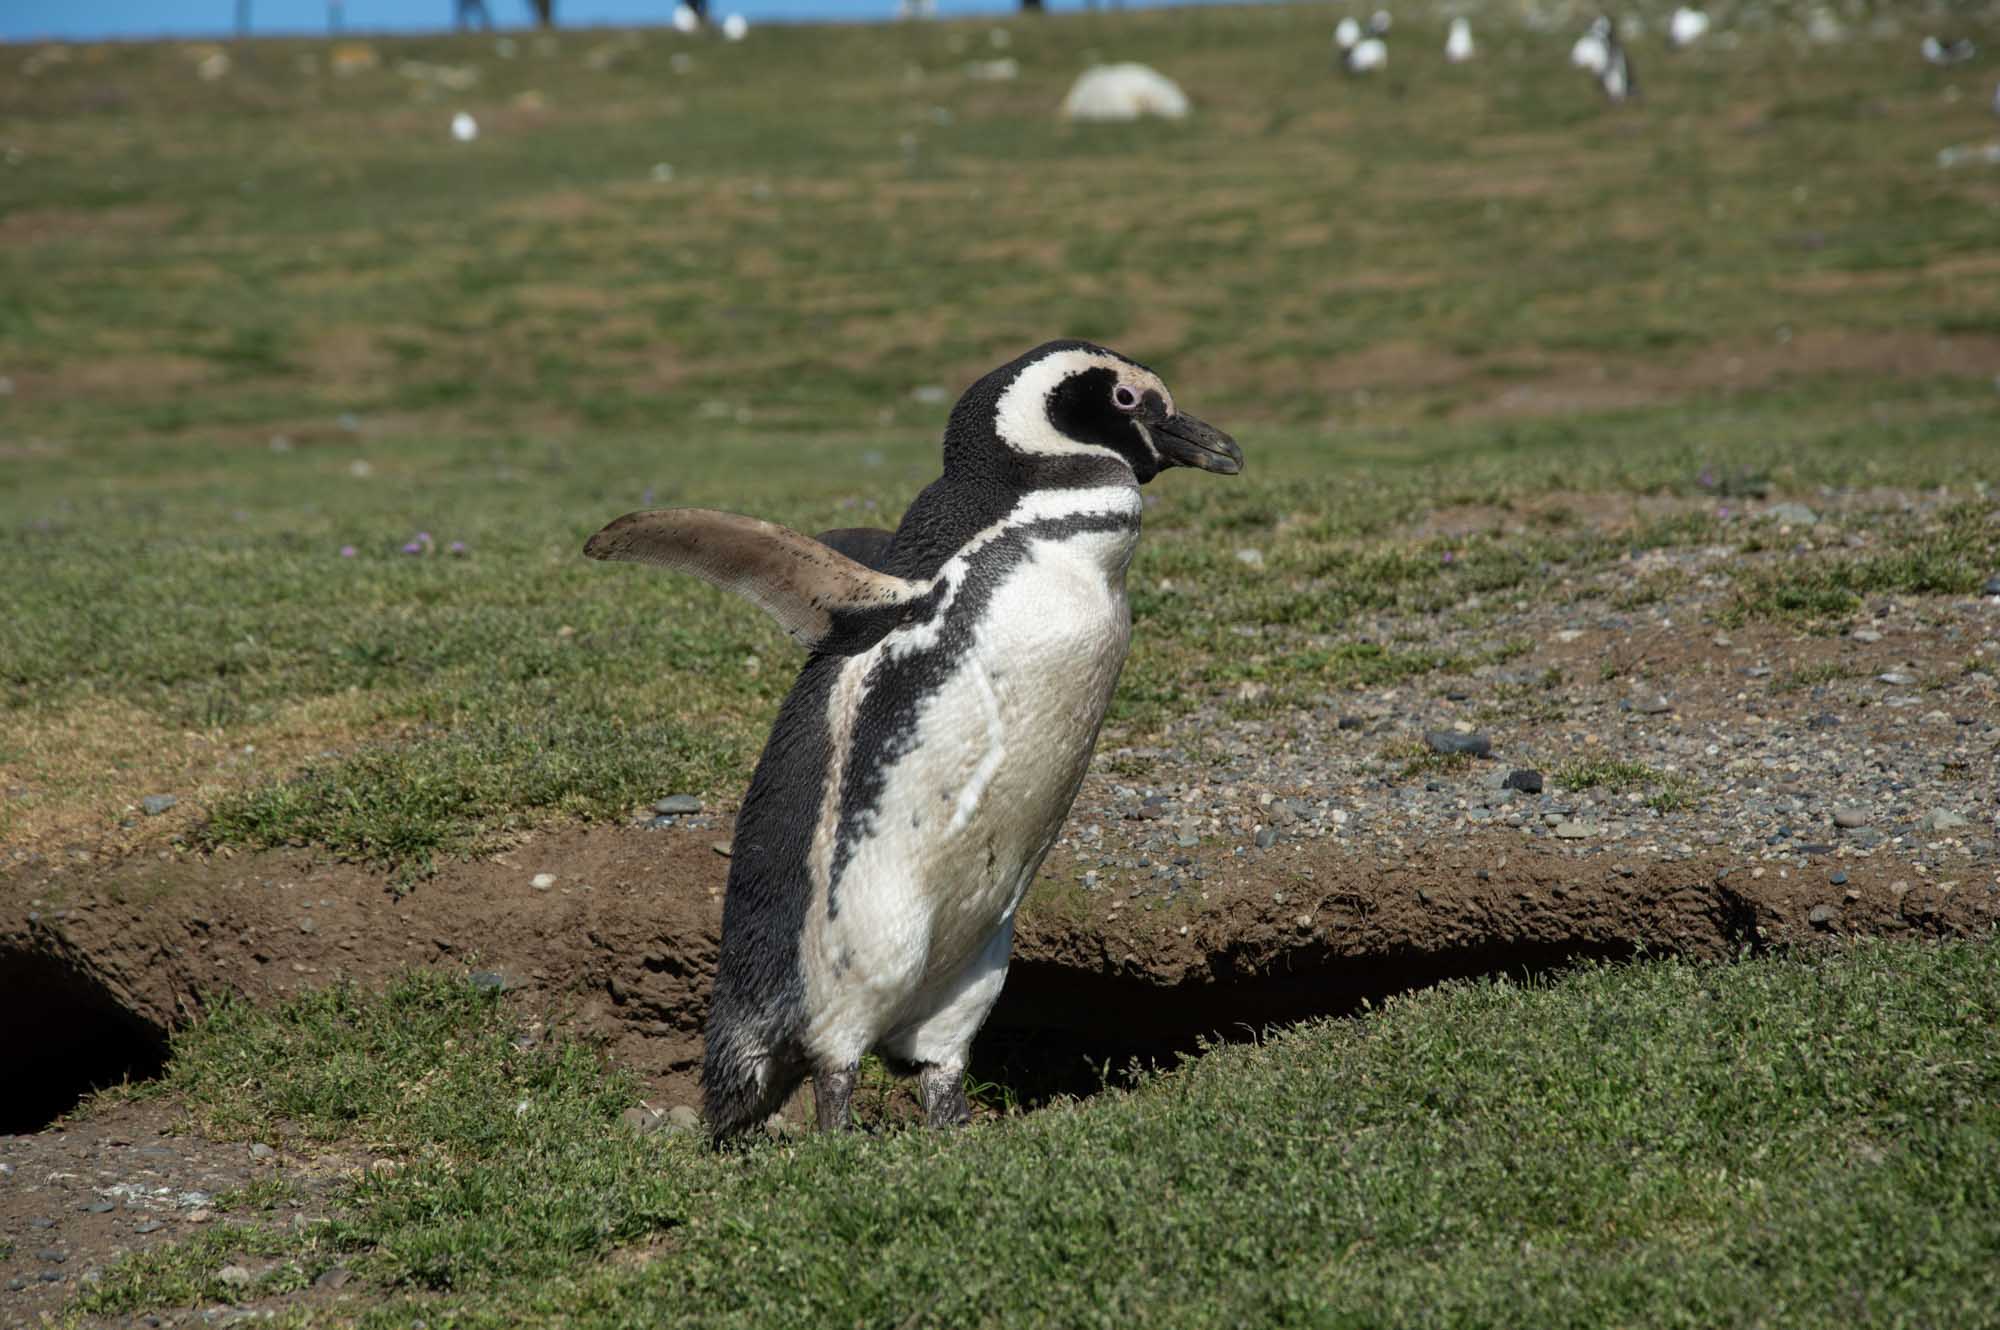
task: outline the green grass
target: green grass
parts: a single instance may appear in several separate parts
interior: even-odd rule
[[[1094,335],[1162,368],[1184,403],[1238,433],[1250,460],[1242,478],[1164,477],[1131,578],[1139,628],[1112,725],[1142,735],[1216,698],[1270,708],[1482,663],[1473,653],[1359,640],[1351,625],[1379,613],[1479,625],[1507,602],[1563,598],[1634,550],[1766,539],[1720,513],[1763,494],[1990,483],[1991,314],[2000,296],[1988,178],[1934,166],[1939,140],[1987,133],[1980,98],[1943,101],[1941,75],[1869,39],[1799,55],[1785,27],[1649,67],[1647,102],[1613,115],[1560,70],[1569,33],[1531,32],[1496,14],[1476,76],[1449,70],[1414,37],[1385,80],[1330,80],[1321,10],[1276,5],[894,26],[770,27],[736,47],[655,33],[565,32],[502,56],[487,36],[373,40],[380,65],[336,78],[327,41],[240,43],[228,78],[204,83],[180,44],[84,47],[0,84],[10,159],[0,170],[0,433],[11,484],[0,489],[0,765],[34,800],[0,800],[0,837],[56,846],[100,834],[137,797],[213,750],[238,754],[204,797],[200,845],[300,842],[414,868],[523,824],[634,811],[639,789],[738,787],[798,657],[755,612],[686,581],[581,561],[580,541],[605,520],[647,503],[729,506],[808,529],[890,520],[933,473],[945,392],[1050,335]],[[1736,568],[1732,617],[1838,622],[1870,594],[1961,595],[2000,565],[2000,532],[1976,503],[1935,531],[1889,509],[1856,521],[1876,545]],[[1184,125],[1064,127],[1050,115],[1088,50],[1156,64],[1186,84],[1200,112]],[[1436,509],[1578,496],[1672,497],[1691,510],[1615,532],[1545,512],[1523,537],[1421,535]],[[963,76],[998,24],[1022,77],[999,85]],[[547,734],[575,735],[572,770],[522,771],[520,752]],[[475,85],[449,94],[397,70],[405,59],[475,69]],[[1669,577],[1626,590],[1613,608],[1641,609],[1680,589]],[[460,106],[486,126],[475,145],[452,144],[443,126]],[[468,554],[399,555],[419,530]],[[662,736],[636,755],[614,735]]]
[[[1683,810],[1699,802],[1698,788],[1692,779],[1679,773],[1657,771],[1642,764],[1625,760],[1602,758],[1580,758],[1563,763],[1552,775],[1557,788],[1572,791],[1600,788],[1615,794],[1650,788],[1644,802],[1646,807],[1663,814]]]
[[[244,1255],[275,1291],[343,1263],[372,1300],[359,1323],[484,1325],[1123,1324],[1707,1325],[1970,1324],[1984,1320],[2000,1278],[2000,949],[1891,943],[1719,966],[1667,961],[1588,967],[1548,984],[1457,983],[1208,1055],[1124,1090],[947,1135],[912,1129],[761,1145],[715,1156],[685,1137],[636,1136],[615,1122],[632,1089],[560,1039],[524,1048],[497,1000],[436,973],[409,976],[379,997],[338,989],[263,1011],[232,1005],[178,1038],[164,1088],[207,1131],[361,1141],[402,1169],[349,1184],[330,1222],[281,1235],[231,1227],[115,1265],[77,1307],[94,1316],[228,1299],[213,1272]]]

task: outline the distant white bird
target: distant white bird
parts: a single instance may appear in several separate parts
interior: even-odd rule
[[[1361,40],[1362,32],[1360,24],[1351,16],[1341,18],[1335,29],[1334,40],[1337,47],[1343,53],[1349,51]]]
[[[1388,56],[1386,45],[1379,37],[1370,36],[1358,42],[1345,53],[1344,66],[1349,74],[1362,74],[1372,72],[1386,67]]]
[[[477,138],[479,129],[474,117],[468,113],[461,111],[454,115],[450,124],[450,132],[454,140],[461,142],[471,142]]]
[[[1463,63],[1475,57],[1476,49],[1468,20],[1463,17],[1453,18],[1449,27],[1445,51],[1446,60],[1452,63]]]
[[[1976,45],[1968,39],[1959,39],[1945,42],[1934,36],[1925,36],[1922,41],[1920,49],[1924,59],[1931,64],[1945,66],[1968,62],[1976,56]]]
[[[1585,34],[1577,39],[1571,50],[1570,58],[1572,65],[1598,76],[1602,76],[1608,62],[1612,37],[1609,17],[1599,17]]]
[[[675,6],[672,17],[672,25],[679,33],[692,34],[698,31],[701,25],[700,15],[687,3],[680,3]]]
[[[740,14],[732,13],[725,18],[722,24],[722,33],[726,40],[733,42],[741,41],[746,37],[749,30],[747,20]]]
[[[1669,37],[1671,45],[1677,49],[1685,49],[1703,37],[1711,27],[1711,20],[1705,11],[1682,5],[1674,11],[1669,24]]]
[[[1392,15],[1385,9],[1379,9],[1372,14],[1368,25],[1370,33],[1376,36],[1386,36],[1392,25]]]

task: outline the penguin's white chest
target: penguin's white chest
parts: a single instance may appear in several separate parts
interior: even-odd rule
[[[1129,644],[1130,626],[1123,576],[1138,533],[1134,527],[1028,542],[1026,555],[1003,575],[972,622],[968,647],[915,713],[914,741],[888,769],[872,815],[831,886],[835,908],[812,913],[820,935],[806,947],[808,985],[817,991],[823,1031],[871,1040],[925,1018],[978,966],[1005,962],[1005,947],[990,955],[1067,815],[1081,782]],[[842,682],[851,688],[868,677],[869,656],[852,661]],[[893,636],[879,650],[898,650]]]

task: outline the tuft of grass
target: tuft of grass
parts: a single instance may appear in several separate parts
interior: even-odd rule
[[[505,1006],[441,976],[411,977],[378,996],[305,997],[266,1011],[228,1006],[178,1039],[169,1078],[209,1128],[258,1129],[286,1116],[405,1155],[402,1171],[351,1185],[333,1221],[304,1233],[222,1228],[114,1265],[74,1310],[103,1317],[235,1296],[213,1273],[246,1250],[272,1262],[274,1289],[339,1260],[373,1299],[364,1323],[488,1326],[1153,1323],[1200,1328],[1281,1323],[1619,1325],[1980,1323],[2000,1290],[2000,948],[1959,942],[1885,944],[1720,965],[1665,961],[1586,966],[1546,983],[1459,982],[1209,1053],[1123,1089],[949,1135],[911,1129],[769,1143],[721,1155],[616,1127],[630,1088],[560,1042],[523,1052]]]
[[[1660,814],[1666,814],[1694,806],[1698,801],[1698,787],[1693,779],[1682,774],[1657,771],[1637,762],[1599,757],[1573,760],[1557,768],[1552,778],[1559,788],[1572,791],[1599,788],[1618,793],[1648,788],[1655,791],[1644,800],[1645,806]]]

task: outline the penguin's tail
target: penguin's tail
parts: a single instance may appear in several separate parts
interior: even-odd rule
[[[718,1144],[746,1130],[758,1126],[779,1109],[803,1081],[806,1071],[804,1060],[777,1047],[749,1030],[712,1019],[706,1032],[706,1046],[702,1077],[703,1113],[713,1141]]]

